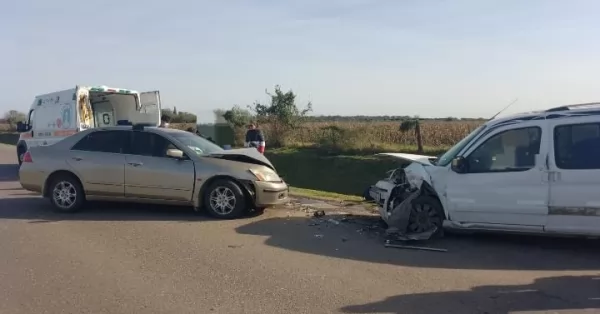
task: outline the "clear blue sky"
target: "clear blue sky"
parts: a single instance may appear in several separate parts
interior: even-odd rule
[[[315,114],[455,116],[488,117],[515,98],[520,98],[509,112],[524,111],[569,103],[600,101],[600,1],[506,0],[299,0],[222,0],[218,1],[186,0],[130,0],[90,2],[70,0],[22,0],[5,2],[0,11],[0,84],[3,94],[0,110],[16,109],[27,110],[35,95],[81,85],[105,85],[142,90],[160,89],[164,105],[199,114],[199,121],[213,121],[212,110],[265,99],[264,90],[280,83],[284,89],[292,88],[299,96],[300,103],[313,101]]]

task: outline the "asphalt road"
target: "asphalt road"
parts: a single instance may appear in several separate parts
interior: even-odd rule
[[[360,226],[366,219],[334,224],[324,222],[316,225],[300,211],[288,208],[271,210],[261,216],[231,221],[219,221],[195,214],[186,208],[108,204],[92,204],[88,210],[77,214],[61,215],[52,213],[46,200],[19,188],[14,147],[0,146],[0,314],[27,313],[264,313],[461,313],[600,313],[600,255],[598,241],[477,235],[447,237],[430,245],[449,249],[447,253],[384,249],[377,234]]]

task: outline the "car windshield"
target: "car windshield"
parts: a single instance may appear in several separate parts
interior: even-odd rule
[[[441,166],[445,166],[449,164],[464,147],[484,129],[487,128],[485,124],[477,128],[464,138],[456,144],[445,153],[436,160],[436,165]]]
[[[170,133],[175,139],[195,152],[199,155],[205,155],[220,152],[224,150],[217,145],[199,136],[191,133],[185,132]]]

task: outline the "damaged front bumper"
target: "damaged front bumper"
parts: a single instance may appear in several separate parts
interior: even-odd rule
[[[425,167],[431,166],[418,161],[403,167],[389,171],[387,177],[379,181],[374,185],[369,188],[369,195],[377,203],[379,212],[381,217],[388,225],[388,234],[395,234],[406,239],[409,234],[409,229],[413,230],[416,228],[409,228],[409,224],[417,224],[419,219],[413,211],[413,201],[424,193],[423,188],[424,181],[429,186],[431,186],[431,178]],[[419,227],[422,238],[413,233],[410,239],[428,239],[439,227],[432,225],[427,231]],[[411,218],[411,214],[416,216]]]

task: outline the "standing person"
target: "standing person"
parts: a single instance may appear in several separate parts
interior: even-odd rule
[[[159,127],[164,128],[169,128],[169,122],[170,120],[168,116],[162,115],[161,118],[161,123]]]
[[[265,141],[264,136],[261,130],[257,128],[255,123],[252,123],[248,125],[248,129],[246,133],[245,143],[244,147],[255,147],[262,154],[264,154],[266,144]]]

